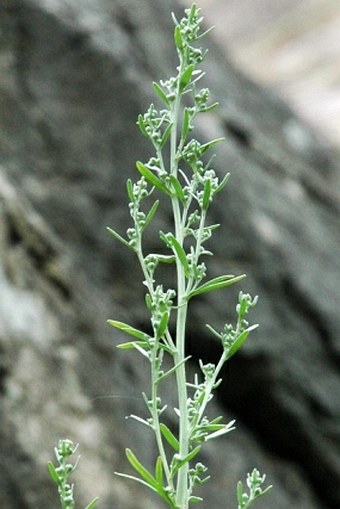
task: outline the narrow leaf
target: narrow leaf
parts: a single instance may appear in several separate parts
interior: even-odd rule
[[[243,503],[243,485],[242,481],[238,481],[237,486],[237,500],[239,507],[242,507]]]
[[[130,245],[128,241],[122,237],[115,231],[109,227],[107,227],[107,229],[110,233],[112,235],[123,244],[127,247],[135,251],[135,248],[131,245]]]
[[[192,298],[193,296],[208,292],[213,291],[229,286],[238,282],[245,278],[246,276],[245,274],[238,276],[221,276],[210,281],[206,283],[192,291],[188,295],[188,299]]]
[[[128,479],[134,480],[135,481],[146,486],[153,491],[157,493],[157,489],[144,480],[139,478],[132,475],[127,474],[118,472],[114,472],[115,475]]]
[[[172,471],[172,475],[173,475],[183,466],[188,463],[197,456],[198,453],[200,452],[201,446],[198,446],[195,448],[190,452],[184,458],[177,461]]]
[[[220,341],[222,337],[221,334],[216,331],[213,327],[208,324],[206,324],[206,326],[214,336],[216,336]]]
[[[58,485],[60,484],[59,481],[59,477],[57,472],[56,471],[55,467],[51,461],[49,461],[47,467],[48,465],[48,470],[51,477],[54,482]]]
[[[179,181],[174,175],[170,175],[170,181],[177,197],[182,203],[185,201],[185,198],[182,187]]]
[[[141,174],[143,176],[154,186],[166,194],[171,195],[171,194],[167,188],[155,174],[150,170],[142,163],[140,161],[136,161],[136,166],[138,170]]]
[[[165,144],[168,139],[171,132],[172,126],[173,128],[173,123],[169,123],[163,133],[162,138],[160,143],[160,147],[161,149],[163,148]]]
[[[212,147],[225,139],[226,138],[219,138],[215,139],[202,145],[201,148],[201,154],[205,153],[206,151]]]
[[[138,343],[140,347],[144,347],[149,345],[146,342],[142,341],[130,341],[132,342],[127,342],[118,344],[116,347],[120,349],[125,350],[136,349],[136,344]]]
[[[185,107],[183,115],[182,131],[181,138],[181,139],[183,143],[186,139],[189,132],[190,124],[190,116],[189,109],[186,107]]]
[[[158,378],[156,382],[158,384],[169,376],[173,373],[183,364],[188,360],[192,357],[191,356],[187,356],[187,357],[183,359],[175,365],[165,373]]]
[[[194,69],[194,64],[190,64],[185,70],[182,75],[180,79],[179,89],[181,93],[184,90],[189,83],[193,73]]]
[[[190,496],[189,498],[189,502],[193,503],[202,502],[203,500],[203,498],[202,497],[194,496]]]
[[[211,191],[211,181],[208,179],[206,179],[204,184],[203,203],[202,207],[205,212],[208,208],[210,203]]]
[[[139,114],[137,123],[138,125],[140,130],[145,137],[149,139],[150,137],[146,130],[144,120],[142,115],[140,114]]]
[[[215,191],[215,195],[219,193],[225,186],[228,182],[229,181],[230,173],[227,173],[222,180],[218,186]]]
[[[149,225],[153,218],[158,208],[159,204],[159,200],[156,200],[149,211],[146,217],[145,222],[143,229],[144,229]]]
[[[158,339],[162,338],[167,328],[168,323],[169,319],[169,314],[166,312],[164,312],[156,332],[157,332],[157,339]]]
[[[148,484],[152,486],[158,491],[157,488],[158,488],[158,484],[156,480],[148,470],[144,467],[131,450],[127,448],[125,451],[126,453],[127,458],[131,465],[143,478]]]
[[[93,509],[98,501],[99,499],[99,497],[95,497],[85,508],[86,509]]]
[[[189,271],[190,271],[188,262],[185,251],[178,241],[174,235],[170,234],[167,240],[171,243],[170,244],[181,263],[184,269],[185,273],[188,278],[189,275]]]
[[[250,332],[259,326],[256,324],[243,331],[241,334],[234,342],[230,348],[228,349],[227,358],[228,359],[230,359],[241,347],[247,339]]]
[[[168,106],[169,106],[169,101],[166,95],[161,87],[158,83],[154,82],[153,83],[153,87],[156,92],[162,101]]]
[[[161,457],[159,456],[157,459],[155,467],[155,477],[159,485],[163,485],[163,465]]]
[[[149,335],[122,322],[113,320],[107,320],[107,323],[114,327],[127,333],[128,334],[138,338],[139,339],[146,341],[149,339]]]
[[[133,185],[131,179],[127,179],[126,185],[127,189],[127,191],[130,201],[133,202],[135,198],[134,199],[133,190]]]
[[[183,50],[183,41],[181,33],[180,26],[177,24],[174,31],[174,37],[175,43],[177,48],[181,51]]]
[[[168,427],[163,423],[160,424],[160,429],[162,434],[171,447],[178,453],[179,451],[180,445],[179,447],[179,442],[177,439]]]
[[[206,112],[210,112],[217,108],[219,105],[219,103],[218,102],[214,102],[214,103],[201,109],[200,108],[200,112],[204,113]]]

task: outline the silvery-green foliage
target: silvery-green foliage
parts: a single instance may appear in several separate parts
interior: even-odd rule
[[[69,483],[69,478],[79,465],[79,457],[73,465],[69,459],[78,449],[78,444],[75,446],[69,439],[63,439],[59,441],[58,447],[55,447],[55,454],[58,464],[56,468],[51,461],[48,464],[48,469],[51,477],[58,487],[58,492],[62,509],[72,509],[75,507],[74,494],[74,485]],[[85,509],[93,509],[99,498],[95,498],[87,505]]]
[[[129,335],[131,340],[117,346],[122,349],[136,350],[150,362],[150,389],[143,396],[148,414],[147,418],[135,415],[130,416],[154,433],[158,454],[152,470],[144,466],[131,449],[126,449],[126,456],[136,474],[116,474],[139,482],[157,494],[173,509],[188,509],[192,503],[202,501],[195,493],[195,488],[209,481],[207,467],[199,460],[199,454],[204,443],[234,430],[234,420],[223,424],[222,417],[208,418],[206,408],[220,382],[219,376],[223,366],[240,348],[257,325],[248,325],[247,316],[258,300],[240,291],[236,311],[235,324],[227,323],[219,333],[209,324],[208,329],[221,344],[221,356],[216,364],[199,362],[199,370],[192,380],[187,380],[185,348],[187,313],[189,303],[195,296],[226,288],[242,280],[246,275],[223,275],[209,279],[206,261],[212,254],[206,244],[219,224],[208,224],[207,217],[209,207],[228,182],[229,174],[220,179],[213,168],[214,156],[209,155],[213,147],[223,139],[218,138],[202,143],[193,137],[194,122],[197,115],[212,111],[219,103],[210,103],[210,90],[199,86],[204,73],[199,67],[207,53],[197,44],[207,32],[201,32],[202,18],[199,9],[194,3],[179,23],[174,16],[174,39],[179,61],[175,76],[153,84],[160,106],[151,105],[144,115],[139,115],[137,123],[142,134],[152,145],[154,153],[147,162],[136,162],[139,179],[135,182],[127,180],[127,192],[132,223],[124,236],[109,227],[110,233],[136,255],[140,265],[146,290],[145,299],[146,309],[150,317],[149,333],[117,320],[108,320],[109,324]],[[159,231],[159,252],[146,253],[144,249],[144,232],[151,224],[163,200],[170,200],[173,217],[172,231]],[[163,418],[167,404],[162,401],[158,391],[161,385],[168,377],[174,377],[177,388],[178,406],[173,409],[178,421],[178,433],[166,426]],[[246,478],[250,494],[244,493],[241,481],[237,489],[238,509],[248,508],[252,501],[269,490],[260,488],[265,478],[255,470]],[[176,276],[172,288],[167,288],[159,278],[159,265],[175,267]],[[164,363],[165,355],[171,360],[170,366]]]

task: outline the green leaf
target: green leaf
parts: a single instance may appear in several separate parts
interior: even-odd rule
[[[229,180],[230,174],[231,173],[227,173],[224,177],[220,183],[217,187],[215,191],[215,195],[219,193],[225,186]]]
[[[223,138],[217,138],[211,141],[206,143],[201,146],[201,154],[205,153],[206,151],[215,145],[221,142],[222,140],[223,142],[225,138],[221,137]]]
[[[192,357],[191,356],[187,356],[187,357],[183,359],[166,372],[157,379],[155,383],[159,384],[159,383],[165,379],[173,373],[183,364],[188,360]]]
[[[258,324],[255,324],[247,329],[241,333],[228,350],[227,355],[227,360],[231,358],[241,347],[247,339],[250,332],[258,327]]]
[[[141,341],[133,341],[129,342],[121,343],[117,345],[116,344],[116,348],[124,350],[137,349],[143,348],[143,351],[145,348],[149,349],[149,345],[147,342]]]
[[[140,114],[139,113],[137,123],[139,127],[139,128],[142,133],[146,138],[150,139],[150,137],[147,131],[146,130],[144,120],[142,115]]]
[[[143,228],[144,229],[149,225],[153,218],[158,208],[159,204],[159,200],[156,200],[149,211],[146,217],[145,222]]]
[[[243,504],[243,485],[242,481],[238,481],[237,486],[237,501],[240,508],[242,508]]]
[[[166,194],[171,195],[170,191],[167,188],[158,177],[141,162],[137,160],[136,165],[136,166],[138,170],[141,174],[143,176],[154,186]]]
[[[166,243],[170,245],[174,252],[177,256],[182,265],[183,266],[186,277],[189,277],[190,268],[188,263],[186,254],[183,248],[173,234],[169,233],[168,235],[161,235],[161,237]]]
[[[198,110],[202,113],[210,112],[217,108],[219,105],[219,103],[218,102],[214,102],[214,103],[208,106],[201,108],[203,109]]]
[[[127,247],[133,250],[134,251],[136,251],[134,247],[131,245],[130,245],[128,241],[122,237],[115,231],[109,227],[107,227],[107,229],[111,235],[112,235],[123,244]]]
[[[181,33],[180,26],[177,24],[174,31],[174,38],[176,46],[180,52],[183,50],[183,41]]]
[[[247,276],[245,274],[237,276],[230,275],[220,276],[211,280],[197,288],[189,293],[187,298],[189,299],[197,295],[208,292],[217,290],[231,285],[243,280]]]
[[[139,339],[146,341],[148,340],[150,336],[149,335],[122,322],[113,320],[107,320],[107,323],[114,327],[127,333],[128,334],[138,338]]]
[[[133,194],[133,185],[131,179],[127,179],[126,185],[127,189],[128,197],[129,195],[130,202],[134,202],[135,198]]]
[[[176,461],[172,469],[172,475],[175,475],[176,472],[186,464],[196,457],[199,452],[200,452],[201,446],[199,445],[191,451],[182,459],[176,459]]]
[[[185,107],[183,115],[182,131],[181,135],[181,139],[183,143],[186,139],[189,132],[190,124],[190,113],[188,108],[186,107]]]
[[[206,179],[204,185],[203,202],[202,207],[205,212],[208,208],[210,203],[211,191],[211,181],[208,179]]]
[[[194,64],[190,64],[185,70],[182,75],[180,79],[179,89],[181,93],[184,90],[189,83],[191,79],[192,75],[193,72],[195,67]]]
[[[164,312],[161,319],[158,327],[156,332],[157,334],[157,339],[158,339],[162,338],[167,328],[168,323],[169,319],[169,314],[168,312]]]
[[[47,466],[48,468],[49,473],[53,481],[58,485],[60,484],[59,477],[59,476],[55,468],[55,467],[51,461],[49,461]]]
[[[163,484],[163,465],[161,457],[159,456],[157,459],[155,467],[155,477],[160,486],[161,485]]]
[[[141,463],[134,454],[128,447],[125,451],[127,458],[131,465],[142,477],[147,483],[153,487],[158,491],[158,487],[159,487],[158,483],[154,477],[152,475]]]
[[[86,509],[92,509],[94,508],[96,504],[99,499],[99,497],[97,497],[93,499],[85,508]]]
[[[167,426],[163,423],[160,424],[160,429],[162,434],[170,446],[178,453],[180,447],[179,442],[178,440]]]
[[[204,501],[202,497],[194,496],[190,496],[189,498],[189,502],[192,503],[196,503]]]
[[[206,326],[214,336],[216,336],[220,341],[222,337],[222,335],[216,331],[213,327],[208,324],[205,324]]]
[[[153,82],[153,87],[155,91],[163,102],[168,106],[170,104],[168,99],[166,95],[161,87],[157,82]]]
[[[185,200],[185,198],[182,187],[179,181],[174,175],[170,175],[169,179],[172,186],[178,199],[183,203]]]
[[[173,128],[173,123],[169,123],[163,133],[162,138],[160,143],[160,147],[161,149],[163,148],[165,144],[168,139],[171,132],[172,126]]]
[[[145,482],[141,479],[135,478],[132,476],[128,476],[125,474],[117,474],[125,477],[129,477],[145,484],[158,493],[167,503],[171,503],[169,496],[166,492],[163,487],[155,478],[140,462],[134,454],[130,449],[126,449],[126,454],[127,458],[131,465],[143,478]]]

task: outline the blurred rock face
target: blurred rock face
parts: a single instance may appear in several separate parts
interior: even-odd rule
[[[329,143],[340,146],[340,4],[338,0],[246,0],[201,0],[200,5],[204,8],[206,19],[215,25],[214,37],[223,44],[231,58],[242,71],[260,83],[268,85],[278,92],[280,96],[290,103],[298,114],[309,122],[313,129]]]

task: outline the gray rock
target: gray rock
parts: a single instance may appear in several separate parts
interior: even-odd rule
[[[109,317],[147,328],[148,319],[142,304],[143,290],[135,259],[105,232],[108,224],[123,233],[129,224],[124,185],[126,178],[134,174],[135,159],[147,159],[149,148],[135,126],[136,117],[153,99],[150,82],[169,75],[174,64],[170,12],[179,8],[169,0],[120,1],[96,0],[6,0],[1,4],[0,93],[0,303],[0,505],[9,509],[57,508],[57,496],[45,469],[58,438],[66,436],[81,444],[82,463],[75,477],[79,503],[84,505],[95,495],[101,496],[100,508],[157,507],[159,502],[142,489],[113,476],[113,470],[127,471],[123,450],[129,445],[147,463],[153,461],[154,443],[137,424],[125,420],[126,414],[144,412],[139,392],[148,386],[148,366],[135,355],[116,351],[114,345],[122,338],[105,324]],[[218,114],[199,126],[201,139],[222,134],[227,138],[218,153],[217,172],[232,171],[231,184],[211,212],[211,221],[223,224],[212,243],[211,274],[247,272],[246,290],[260,294],[260,302],[252,317],[262,328],[227,367],[214,411],[238,420],[238,430],[205,451],[205,458],[215,476],[205,492],[210,507],[235,507],[234,491],[237,480],[254,466],[266,472],[275,489],[262,502],[262,508],[335,509],[340,506],[339,479],[339,331],[339,185],[338,162],[279,101],[238,74],[211,41],[206,82],[222,105]],[[189,346],[193,357],[216,358],[218,346],[206,335],[205,321],[219,328],[232,314],[236,292],[231,291],[196,300],[190,314]],[[166,208],[157,220],[161,224],[169,222]],[[148,240],[153,249],[157,237]]]

